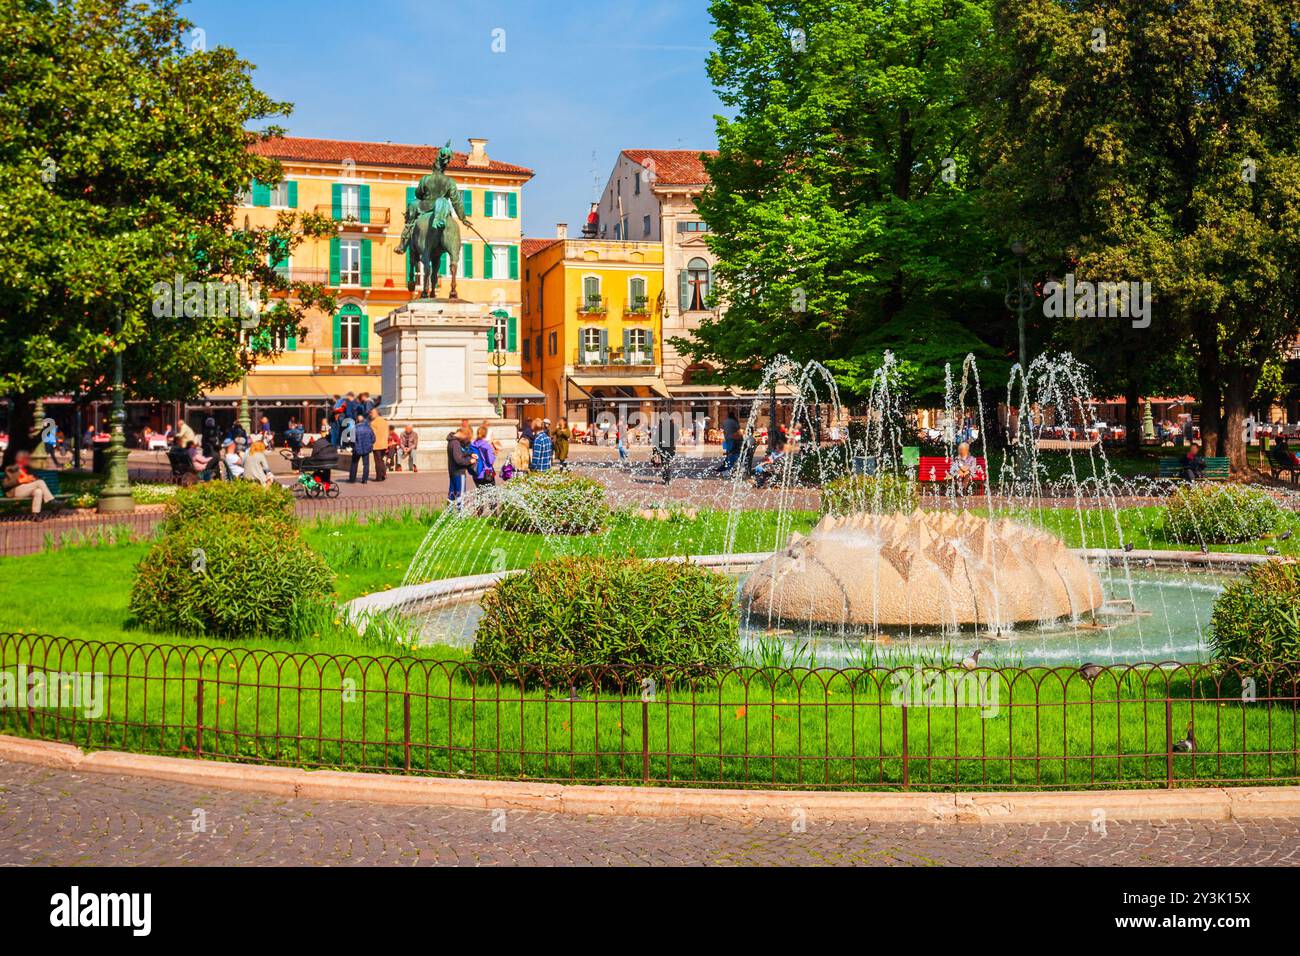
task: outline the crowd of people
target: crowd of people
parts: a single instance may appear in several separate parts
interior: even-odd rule
[[[500,442],[492,439],[486,422],[473,429],[467,419],[447,435],[447,461],[449,477],[448,501],[455,503],[463,501],[467,488],[467,480],[472,480],[475,487],[495,485],[498,479],[505,481],[531,473],[548,471],[555,467],[566,469],[573,432],[566,418],[562,418],[553,426],[549,418],[524,419],[520,427],[513,450],[502,462]]]

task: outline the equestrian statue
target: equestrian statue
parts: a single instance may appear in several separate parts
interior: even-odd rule
[[[463,223],[477,233],[462,206],[460,191],[454,180],[445,173],[453,152],[449,141],[439,150],[431,171],[421,178],[415,190],[415,198],[405,210],[405,225],[396,251],[407,256],[407,290],[415,294],[418,282],[417,264],[423,267],[422,298],[436,298],[441,258],[445,252],[449,257],[450,299],[458,299],[457,280],[462,244],[459,223]]]

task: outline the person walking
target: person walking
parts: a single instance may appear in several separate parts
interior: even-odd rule
[[[375,435],[364,415],[358,412],[355,421],[355,427],[353,434],[354,443],[352,449],[348,483],[356,483],[358,462],[362,465],[362,483],[368,483],[370,474],[370,462],[375,443]]]
[[[729,412],[723,424],[723,461],[718,470],[721,474],[729,472],[734,468],[740,454],[740,424],[734,412]]]
[[[448,502],[457,508],[464,497],[466,477],[477,466],[477,457],[469,448],[471,437],[467,427],[463,426],[449,433],[446,440],[449,481]]]
[[[379,413],[378,408],[372,408],[369,412],[369,423],[374,436],[373,455],[376,472],[376,481],[385,481],[387,472],[387,460],[390,432],[389,422]]]
[[[542,420],[534,419],[533,424],[534,435],[528,469],[532,472],[543,472],[551,469],[553,457],[553,443],[551,438],[544,428]]]
[[[551,435],[554,452],[554,457],[561,469],[566,469],[572,435],[572,431],[566,418],[561,418]]]

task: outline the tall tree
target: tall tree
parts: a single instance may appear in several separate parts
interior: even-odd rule
[[[984,89],[991,118],[984,142],[992,156],[988,196],[1000,220],[1022,223],[1033,253],[1086,281],[1149,281],[1153,294],[1150,326],[1083,333],[1094,344],[1114,343],[1133,393],[1163,350],[1190,348],[1199,380],[1202,432],[1209,450],[1228,456],[1236,473],[1247,468],[1242,423],[1262,370],[1300,330],[1296,275],[1300,262],[1300,30],[1295,12],[1272,0],[1189,0],[1175,4],[1153,4],[1145,0],[998,0],[994,13],[999,47]],[[1131,320],[1084,315],[1093,326]]]
[[[986,361],[985,382],[1005,381],[1005,308],[977,284],[992,245],[971,193],[975,110],[964,77],[990,29],[988,0],[783,0],[713,0],[716,50],[707,62],[710,77],[735,119],[718,118],[719,155],[708,163],[711,182],[698,205],[711,230],[708,242],[717,256],[717,298],[724,310],[679,345],[697,361],[711,363],[729,381],[752,385],[761,362],[781,352],[799,360],[826,359],[843,387],[852,392],[889,349],[898,352],[917,398],[942,396],[942,363],[975,351]]]
[[[322,217],[284,213],[271,229],[247,229],[234,221],[238,196],[254,182],[275,183],[281,178],[278,163],[248,152],[249,137],[280,134],[278,126],[250,134],[249,125],[287,114],[290,108],[255,89],[249,65],[228,48],[207,49],[203,33],[179,15],[177,0],[0,0],[0,243],[7,267],[0,274],[0,390],[14,400],[10,453],[24,441],[33,397],[50,392],[102,396],[109,385],[115,352],[123,354],[129,396],[178,400],[239,379],[248,361],[274,353],[278,333],[299,334],[305,310],[332,304],[317,285],[291,282],[272,266],[307,235],[322,235],[331,227]],[[155,285],[178,281],[240,285],[268,305],[250,334],[253,318],[205,300],[182,308],[155,309]]]

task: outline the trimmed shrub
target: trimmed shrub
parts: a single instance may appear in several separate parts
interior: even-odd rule
[[[626,689],[634,687],[643,675],[676,680],[703,675],[736,664],[739,654],[736,582],[725,575],[684,562],[582,557],[549,560],[502,579],[481,600],[483,613],[475,637],[474,658],[498,669],[498,678],[518,673],[528,680],[561,687],[588,681],[594,669],[619,666],[616,676]]]
[[[1268,493],[1262,490],[1238,485],[1217,486],[1198,483],[1178,487],[1165,506],[1163,521],[1165,534],[1174,540],[1188,544],[1212,543],[1236,543],[1254,540],[1268,535],[1285,522],[1286,513]]]
[[[501,524],[510,531],[550,534],[582,534],[598,531],[604,526],[608,513],[605,487],[598,481],[563,471],[552,470],[514,478],[502,487],[498,517]]]
[[[907,477],[888,474],[882,474],[874,476],[852,475],[836,479],[830,482],[823,488],[821,498],[821,513],[840,515],[862,512],[881,513],[908,513],[919,507],[919,487],[917,482]]]
[[[1270,561],[1255,566],[1240,578],[1232,582],[1215,601],[1210,622],[1211,642],[1216,660],[1232,664],[1247,662],[1264,665],[1291,664],[1300,660],[1300,563]]]
[[[290,489],[277,485],[265,487],[250,481],[211,481],[198,484],[190,488],[178,490],[165,505],[163,528],[165,532],[185,527],[198,520],[213,516],[241,519],[238,523],[269,522],[292,525],[294,521],[294,498]]]
[[[167,531],[138,565],[129,604],[134,621],[149,630],[224,637],[260,636],[287,637],[294,635],[295,602],[321,601],[332,594],[333,574],[322,558],[307,545],[291,522],[238,520],[226,514],[214,513],[194,518]]]

